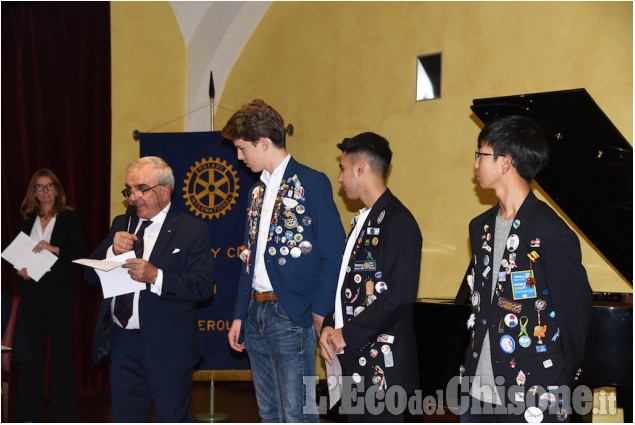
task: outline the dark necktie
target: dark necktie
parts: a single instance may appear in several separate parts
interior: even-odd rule
[[[126,327],[131,316],[133,311],[134,293],[127,293],[116,297],[115,301],[114,312],[115,316],[119,321],[124,329]],[[133,246],[133,250],[137,258],[143,258],[144,243],[143,240],[145,230],[152,222],[148,220],[144,220],[136,234],[137,236],[137,241]]]

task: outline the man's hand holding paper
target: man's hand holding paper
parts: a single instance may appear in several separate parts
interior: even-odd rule
[[[128,293],[146,289],[146,282],[142,283],[135,280],[134,281],[129,271],[131,269],[122,267],[117,267],[109,271],[95,270],[100,280],[104,297],[104,298],[108,298]],[[125,265],[127,260],[133,259],[138,261],[133,251],[129,251],[123,254],[108,258],[108,261],[114,261],[121,262]]]
[[[132,279],[138,282],[145,283],[151,283],[158,275],[158,269],[146,260],[139,258],[128,258],[122,267],[122,268],[127,269],[129,274]]]

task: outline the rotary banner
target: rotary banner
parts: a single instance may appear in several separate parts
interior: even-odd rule
[[[249,190],[259,177],[250,172],[242,163],[238,163],[234,146],[230,141],[223,139],[219,132],[202,132],[198,133],[140,133],[140,156],[159,156],[169,164],[174,172],[175,184],[172,202],[174,207],[201,219],[209,225],[211,234],[215,269],[215,293],[211,301],[199,306],[198,312],[200,339],[201,371],[248,370],[249,366],[246,355],[233,351],[229,346],[227,336],[231,323],[240,269],[239,249],[243,243],[244,231]]]

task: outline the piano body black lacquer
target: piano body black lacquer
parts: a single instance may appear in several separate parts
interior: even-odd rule
[[[508,115],[524,115],[542,124],[550,150],[549,165],[535,177],[539,185],[598,250],[632,286],[633,254],[633,149],[584,89],[571,90],[474,100],[471,109],[484,124],[498,117]],[[623,408],[625,422],[632,422],[633,311],[632,294],[594,294],[594,318],[579,382],[592,388],[611,386],[617,388],[617,406]],[[444,390],[451,377],[456,376],[469,340],[466,322],[469,315],[469,289],[465,277],[454,300],[420,299],[414,308],[423,395],[435,395],[437,390]],[[573,421],[582,419],[574,415]]]

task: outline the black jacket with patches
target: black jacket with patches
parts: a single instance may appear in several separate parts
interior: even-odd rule
[[[413,310],[417,295],[421,257],[422,237],[416,220],[404,205],[387,189],[374,204],[359,235],[348,264],[350,268],[345,277],[341,290],[341,304],[344,323],[342,333],[347,345],[339,358],[344,376],[350,376],[357,372],[363,378],[365,388],[380,383],[383,376],[386,388],[398,384],[411,394],[419,385],[418,361],[413,316]],[[325,317],[323,327],[334,326],[334,311]],[[376,297],[369,305],[365,305],[367,282],[371,294]],[[390,360],[386,361],[387,356],[392,358],[392,367]]]
[[[581,263],[581,252],[578,237],[552,209],[530,191],[514,219],[501,264],[492,264],[496,217],[500,206],[496,206],[470,221],[469,230],[473,261],[472,317],[467,321],[471,332],[471,341],[466,351],[465,364],[465,376],[473,376],[478,363],[485,334],[488,329],[494,376],[504,376],[506,388],[516,384],[521,370],[525,376],[525,389],[537,385],[546,388],[552,385],[571,385],[585,354],[585,342],[591,326],[592,304],[592,293],[585,270]],[[499,281],[491,298],[493,273],[499,273]],[[526,284],[525,279],[529,271],[533,272],[535,284]],[[529,337],[530,345],[526,347],[521,345],[521,337]],[[505,321],[508,313],[513,320]],[[523,338],[523,344],[527,346],[527,338]]]

